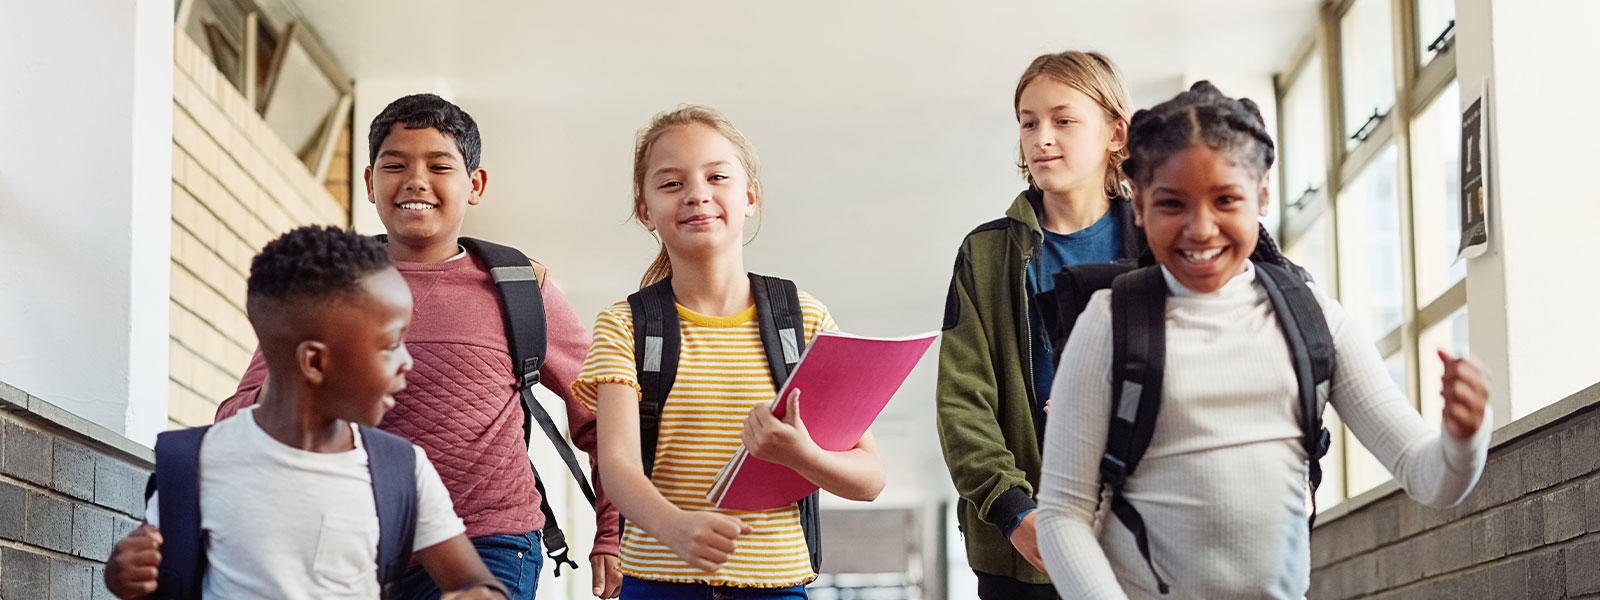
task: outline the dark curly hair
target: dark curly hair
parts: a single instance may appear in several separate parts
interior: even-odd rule
[[[384,245],[371,237],[349,232],[337,227],[312,225],[297,228],[268,243],[252,261],[247,286],[247,299],[252,306],[264,301],[276,303],[303,301],[317,302],[358,290],[363,278],[393,265]]]
[[[1265,174],[1275,161],[1275,146],[1257,104],[1248,98],[1230,99],[1208,81],[1200,81],[1175,97],[1152,108],[1135,112],[1129,124],[1128,156],[1121,164],[1122,172],[1137,186],[1148,184],[1156,168],[1172,156],[1192,146],[1203,145],[1229,154],[1239,160],[1259,176]],[[1263,224],[1253,258],[1293,267],[1283,255]]]
[[[414,94],[399,98],[388,105],[373,119],[369,133],[369,167],[374,165],[381,145],[396,124],[401,124],[407,129],[421,129],[432,128],[452,138],[456,143],[469,172],[479,169],[481,155],[481,140],[478,128],[471,116],[458,106],[434,94]]]

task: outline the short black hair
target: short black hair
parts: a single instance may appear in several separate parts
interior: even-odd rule
[[[1226,96],[1208,81],[1198,81],[1187,91],[1150,109],[1137,111],[1130,121],[1128,139],[1129,157],[1120,163],[1124,174],[1137,185],[1147,183],[1157,167],[1173,155],[1196,144],[1202,144],[1240,159],[1258,174],[1265,174],[1275,160],[1275,146],[1257,105],[1248,98],[1235,99]]]
[[[452,138],[456,143],[469,172],[479,168],[481,156],[481,140],[478,128],[471,116],[458,106],[434,94],[423,93],[405,96],[393,101],[378,114],[372,122],[369,134],[369,167],[375,163],[381,144],[397,123],[408,129],[421,129],[432,128]]]
[[[257,305],[262,301],[277,303],[308,301],[314,303],[359,290],[364,277],[394,266],[384,245],[374,238],[343,230],[337,227],[312,225],[294,229],[267,244],[252,261],[247,286],[248,305]],[[256,310],[247,310],[253,322],[258,316]]]

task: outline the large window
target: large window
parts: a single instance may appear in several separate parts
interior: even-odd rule
[[[1285,200],[1280,235],[1287,255],[1310,271],[1323,289],[1340,299],[1352,322],[1371,336],[1390,376],[1432,427],[1439,424],[1440,349],[1459,354],[1469,349],[1465,265],[1456,259],[1458,242],[1460,115],[1453,48],[1454,5],[1448,0],[1343,0],[1327,4],[1319,24],[1321,30],[1279,78],[1280,132],[1284,168],[1280,193]],[[1382,484],[1390,475],[1329,409],[1327,422],[1335,434],[1318,500],[1323,508]]]

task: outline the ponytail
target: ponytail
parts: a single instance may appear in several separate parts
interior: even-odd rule
[[[665,279],[672,275],[672,267],[668,253],[663,245],[659,249],[658,255],[648,267],[643,276],[640,285],[640,290]]]

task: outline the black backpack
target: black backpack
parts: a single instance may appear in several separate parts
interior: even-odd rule
[[[1112,410],[1105,453],[1100,464],[1101,480],[1111,491],[1111,510],[1135,537],[1136,544],[1163,594],[1169,593],[1169,586],[1157,573],[1150,555],[1147,529],[1137,509],[1122,494],[1123,486],[1137,468],[1152,439],[1162,400],[1165,347],[1165,314],[1167,285],[1159,267],[1147,253],[1142,259],[1067,267],[1055,275],[1055,289],[1038,297],[1041,306],[1055,306],[1057,311],[1046,311],[1045,327],[1058,356],[1094,290],[1112,288],[1113,366]],[[1319,460],[1326,454],[1331,439],[1318,410],[1318,392],[1330,387],[1334,366],[1333,340],[1317,301],[1309,288],[1310,276],[1302,269],[1283,259],[1263,230],[1261,242],[1252,257],[1258,280],[1266,291],[1287,344],[1298,383],[1302,443],[1309,460],[1309,479],[1313,505],[1308,527],[1315,523],[1314,493],[1323,478]]]
[[[163,600],[199,600],[202,596],[202,584],[207,567],[205,535],[201,527],[200,484],[200,450],[203,438],[210,425],[160,433],[155,446],[156,467],[147,483],[145,495],[147,503],[153,492],[160,492],[158,511],[163,542],[159,548],[162,558],[158,572],[158,587],[153,597]],[[409,440],[374,428],[359,426],[359,434],[367,453],[379,527],[377,576],[385,598],[397,598],[397,587],[407,570],[411,558],[418,507],[415,473],[415,452]]]
[[[533,425],[536,421],[559,454],[592,507],[596,505],[596,496],[577,460],[572,448],[549,414],[533,395],[533,387],[538,384],[547,345],[546,327],[541,285],[529,257],[514,248],[464,236],[458,238],[459,243],[488,268],[499,292],[501,306],[524,415],[524,442],[531,442]],[[530,467],[534,470],[536,488],[541,496],[540,510],[546,520],[541,536],[547,555],[555,561],[554,574],[559,578],[563,563],[575,569],[579,566],[568,555],[569,548],[549,501],[542,477],[530,459]],[[386,242],[386,235],[377,235],[377,239]]]
[[[647,479],[652,472],[662,412],[677,373],[681,342],[675,298],[670,277],[628,296],[633,321],[636,368],[642,392],[639,408],[642,465]],[[761,342],[766,354],[775,389],[780,391],[805,349],[804,318],[795,284],[789,280],[749,273]],[[798,501],[801,525],[814,572],[821,573],[821,547],[818,505],[819,493],[814,492]]]

